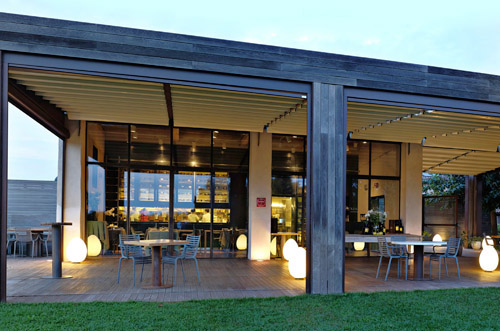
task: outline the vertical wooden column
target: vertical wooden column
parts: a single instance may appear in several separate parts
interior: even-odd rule
[[[0,132],[0,153],[1,157],[0,166],[0,246],[0,302],[6,302],[7,286],[7,252],[6,248],[7,234],[7,164],[8,153],[7,149],[8,143],[8,105],[7,101],[8,89],[7,73],[6,66],[4,66],[3,55],[2,51],[0,51]]]
[[[308,245],[307,256],[307,271],[306,292],[315,294],[344,293],[344,256],[346,156],[346,128],[347,112],[344,104],[343,87],[329,84],[313,83],[311,106],[308,110],[308,134],[307,175],[308,186],[307,203],[307,241]]]
[[[469,236],[481,236],[482,234],[482,176],[477,176],[469,175],[465,177],[465,222],[466,220],[465,228]]]

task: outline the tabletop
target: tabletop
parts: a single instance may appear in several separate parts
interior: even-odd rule
[[[73,224],[70,222],[42,222],[44,223],[40,223],[41,225],[48,226],[62,226],[69,225],[69,226]]]
[[[418,246],[442,246],[447,245],[447,242],[423,241],[392,241],[392,240],[388,242],[390,242],[393,244],[409,245]]]
[[[8,231],[24,231],[41,232],[50,231],[50,229],[48,228],[9,228]]]
[[[300,233],[294,232],[278,232],[274,233],[270,233],[273,235],[297,235]]]
[[[134,245],[148,247],[160,246],[181,245],[185,245],[191,243],[187,240],[183,240],[163,239],[155,239],[154,240],[150,240],[128,241],[124,241],[125,246],[126,245]]]

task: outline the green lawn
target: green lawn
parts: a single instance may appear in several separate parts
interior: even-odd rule
[[[110,302],[30,304],[0,304],[0,330],[71,330],[87,330],[134,329],[139,330],[184,329],[196,330],[205,329],[237,329],[241,330],[298,329],[304,330],[315,329],[351,329],[355,330],[378,329],[388,330],[441,329],[461,330],[466,329],[483,330],[500,328],[500,288],[446,290],[402,292],[383,292],[368,294],[353,293],[344,295],[307,295],[296,297],[286,297],[263,299],[229,299],[164,303],[131,302],[121,303]]]

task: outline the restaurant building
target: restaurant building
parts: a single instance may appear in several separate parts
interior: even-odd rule
[[[474,233],[481,204],[475,195],[476,175],[496,169],[500,163],[500,77],[457,70],[191,36],[0,13],[1,183],[1,219],[0,300],[6,299],[7,166],[7,103],[17,106],[61,139],[57,220],[73,223],[64,229],[64,245],[76,236],[86,240],[93,222],[123,227],[127,233],[144,233],[151,227],[196,231],[202,235],[202,256],[209,258],[247,258],[251,260],[270,259],[271,232],[294,232],[300,245],[307,248],[307,293],[343,293],[345,233],[357,233],[368,209],[386,211],[388,220],[401,220],[406,233],[420,234],[422,230],[422,172],[469,175],[466,224]],[[235,234],[248,236],[248,244],[242,249],[226,249],[234,243]]]

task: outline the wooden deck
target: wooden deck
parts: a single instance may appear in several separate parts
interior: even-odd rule
[[[137,270],[136,288],[132,287],[132,263],[126,260],[122,266],[120,284],[116,284],[118,256],[92,258],[80,264],[63,263],[63,274],[74,276],[69,279],[42,279],[51,273],[51,258],[8,258],[8,302],[48,302],[71,301],[79,302],[94,301],[126,301],[130,300],[151,301],[177,301],[199,299],[253,297],[292,296],[305,293],[305,280],[294,280],[288,273],[287,262],[276,260],[259,262],[240,259],[218,259],[212,260],[200,259],[201,285],[198,285],[194,265],[188,261],[185,266],[187,279],[184,283],[179,269],[176,287],[166,289],[146,289],[141,286],[151,284],[151,266],[145,266],[143,282],[139,282],[140,266]],[[349,256],[346,259],[345,292],[366,292],[396,290],[405,290],[500,286],[500,270],[488,273],[482,271],[475,256],[459,258],[462,279],[458,280],[455,265],[449,262],[450,277],[446,278],[443,266],[441,281],[437,279],[437,263],[433,263],[433,281],[407,281],[396,278],[396,265],[392,266],[392,271],[387,282],[375,278],[379,257]],[[385,276],[387,265],[385,260],[380,272]],[[172,276],[172,266],[170,266],[168,277]]]

